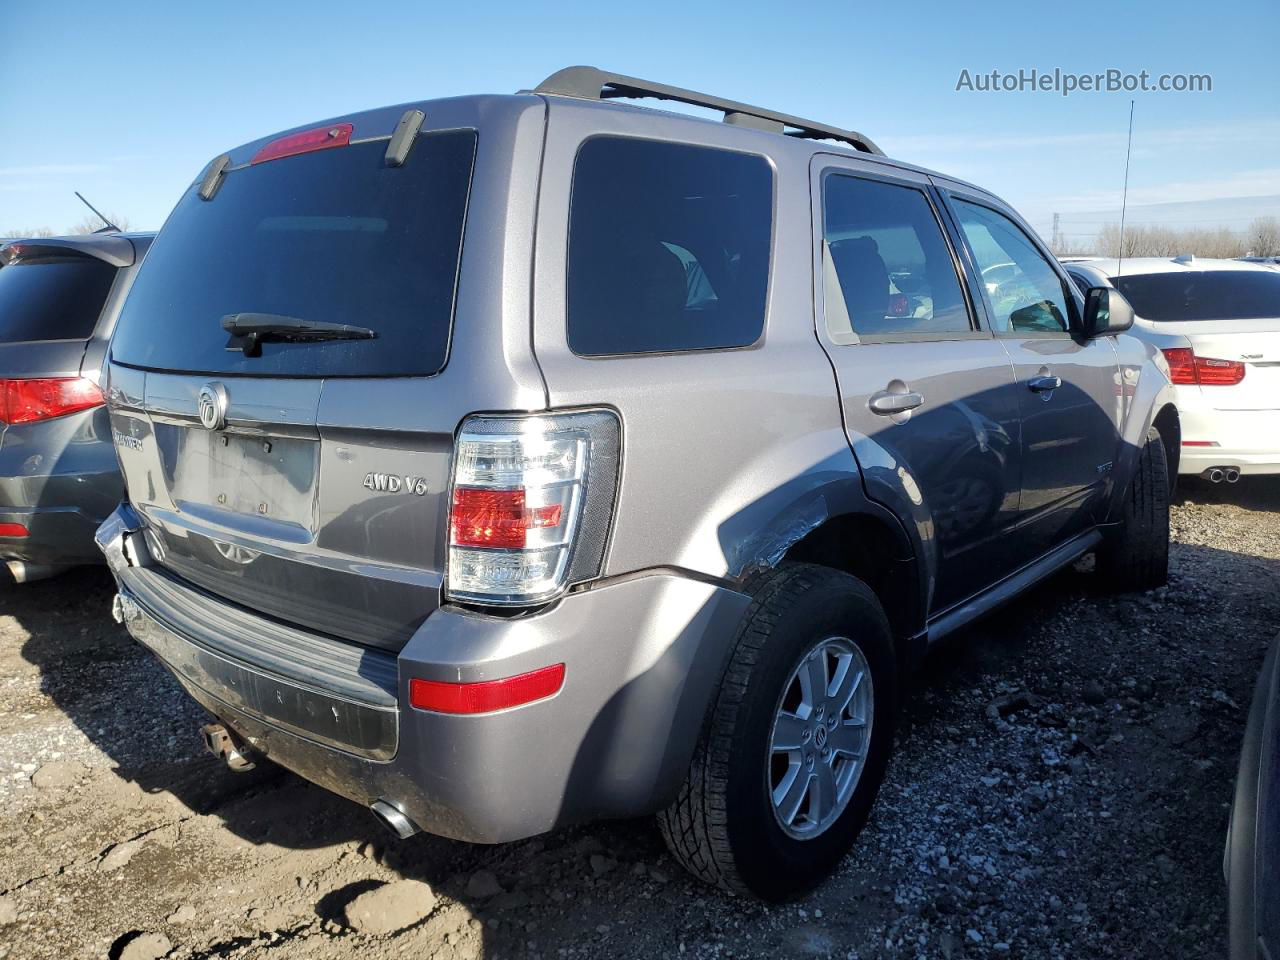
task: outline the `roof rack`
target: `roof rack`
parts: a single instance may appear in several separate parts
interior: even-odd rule
[[[595,100],[630,98],[648,98],[673,101],[724,112],[725,123],[783,134],[803,139],[829,139],[846,143],[863,152],[884,156],[883,151],[869,138],[855,131],[842,129],[747,104],[689,90],[617,74],[611,74],[591,66],[576,66],[563,69],[546,78],[533,92]]]

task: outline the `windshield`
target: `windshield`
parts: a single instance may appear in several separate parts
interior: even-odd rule
[[[116,268],[96,258],[80,256],[69,256],[16,262],[0,269],[0,343],[55,340],[85,340],[91,336],[115,277]]]
[[[1280,272],[1229,271],[1191,271],[1115,277],[1110,280],[1129,300],[1136,314],[1147,320],[1159,322],[1175,322],[1222,319],[1280,318]]]
[[[204,201],[193,188],[183,197],[150,250],[125,305],[111,349],[114,361],[150,369],[252,376],[402,376],[435,374],[446,364],[476,136],[472,130],[421,135],[402,168],[385,165],[386,141],[376,141],[265,162],[229,172],[212,200]],[[279,315],[317,324],[347,324],[373,329],[374,339],[329,339],[295,342],[263,341],[258,356],[229,345],[224,316],[255,313]]]

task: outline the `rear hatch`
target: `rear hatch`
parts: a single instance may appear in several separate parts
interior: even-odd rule
[[[148,543],[159,563],[194,586],[269,616],[366,645],[397,650],[439,602],[454,430],[476,402],[474,385],[448,370],[456,313],[461,317],[460,264],[478,140],[475,123],[449,122],[456,106],[432,111],[444,130],[423,129],[400,165],[389,159],[388,139],[402,111],[365,114],[233,153],[219,176],[204,176],[182,197],[141,267],[113,339],[109,402],[129,496],[148,524]],[[508,397],[497,383],[493,400],[502,404]]]
[[[117,276],[119,266],[132,262],[132,247],[124,238],[105,238],[119,243],[112,262],[79,250],[62,240],[14,241],[0,248],[0,449],[8,432],[5,381],[64,380],[80,376],[86,349]]]
[[[1160,334],[1184,337],[1198,358],[1244,367],[1238,384],[1204,387],[1203,394],[1216,410],[1280,410],[1280,272],[1261,269],[1171,272],[1112,279],[1131,302],[1139,316],[1152,322]]]

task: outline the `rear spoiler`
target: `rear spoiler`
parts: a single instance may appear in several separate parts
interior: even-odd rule
[[[17,260],[53,257],[84,256],[98,259],[116,267],[130,267],[136,260],[135,246],[127,237],[117,234],[97,234],[71,238],[49,238],[15,239],[0,245],[0,266]]]

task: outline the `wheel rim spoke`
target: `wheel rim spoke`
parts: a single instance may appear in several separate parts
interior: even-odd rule
[[[858,784],[870,746],[875,695],[869,665],[860,648],[850,638],[836,636],[818,642],[796,663],[780,695],[770,736],[767,785],[774,814],[785,833],[797,839],[809,839],[823,834],[843,813]]]

